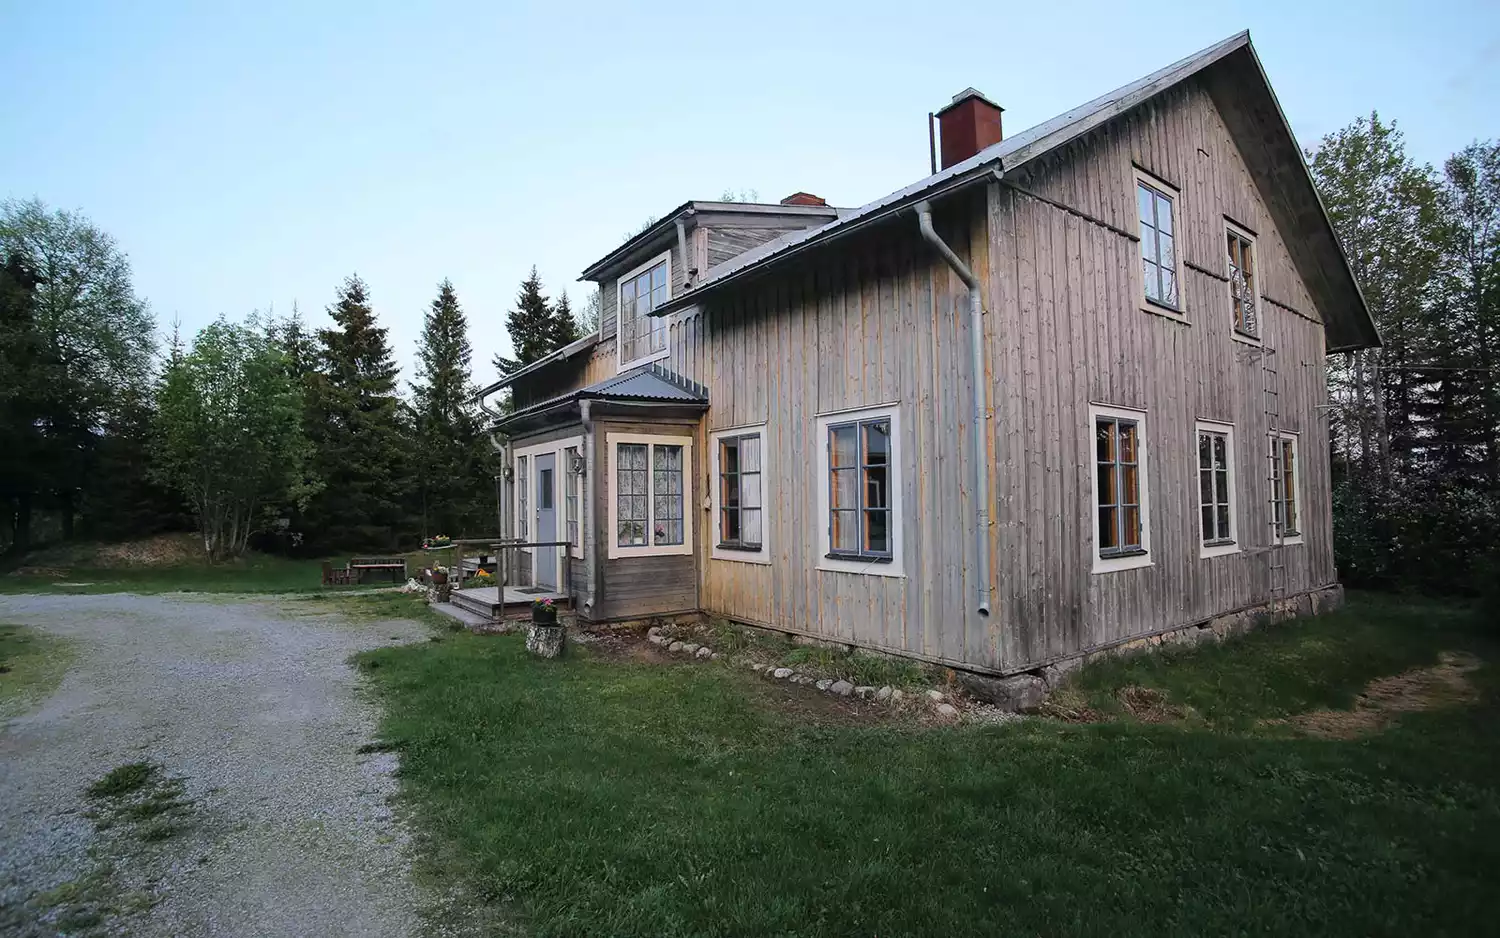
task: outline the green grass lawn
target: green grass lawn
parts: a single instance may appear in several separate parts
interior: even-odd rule
[[[1171,657],[1106,663],[1080,675],[1076,694],[1108,713],[1115,688],[1134,683],[1161,689],[1192,718],[1172,725],[1148,725],[1125,718],[1080,726],[1040,718],[1008,726],[927,727],[911,720],[849,719],[812,691],[777,686],[739,670],[701,663],[648,663],[587,653],[548,663],[526,656],[520,638],[454,634],[436,642],[370,652],[359,659],[386,698],[385,740],[401,752],[403,789],[415,808],[428,872],[455,881],[525,930],[538,935],[1253,935],[1490,934],[1500,917],[1500,745],[1500,681],[1490,666],[1472,674],[1481,698],[1472,706],[1408,714],[1382,733],[1349,743],[1309,738],[1258,722],[1315,707],[1348,706],[1365,680],[1434,662],[1440,650],[1463,650],[1497,661],[1496,647],[1460,611],[1358,596],[1345,611]]]
[[[38,565],[49,572],[44,575],[29,573],[0,574],[0,593],[103,593],[120,592],[143,593],[180,592],[229,593],[284,593],[353,592],[366,587],[322,587],[321,582],[321,560],[292,559],[253,552],[241,559],[212,564],[202,561],[188,561],[157,565],[99,566],[88,562]],[[421,562],[408,555],[408,570],[413,576]],[[347,564],[351,554],[332,558],[336,566]],[[381,580],[368,585],[373,587],[390,586],[388,582]]]
[[[72,648],[64,640],[18,625],[0,624],[0,721],[21,713],[51,693],[61,680],[73,656]]]

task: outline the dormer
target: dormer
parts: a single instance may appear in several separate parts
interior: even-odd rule
[[[816,196],[800,191],[775,204],[690,200],[588,267],[579,278],[597,284],[601,292],[600,340],[606,343],[613,339],[618,372],[669,356],[669,320],[650,317],[650,311],[693,287],[713,268],[789,232],[822,226],[838,217],[838,211]]]

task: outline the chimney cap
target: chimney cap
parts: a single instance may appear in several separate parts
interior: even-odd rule
[[[807,192],[799,191],[788,196],[782,199],[779,204],[784,205],[797,205],[826,206],[827,202],[822,198]]]
[[[940,116],[971,99],[977,99],[1003,113],[1004,108],[984,95],[975,88],[971,86],[954,95],[951,102],[935,113]]]

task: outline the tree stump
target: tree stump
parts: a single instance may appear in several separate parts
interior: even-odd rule
[[[525,645],[529,652],[543,658],[556,658],[561,654],[564,644],[565,629],[561,623],[545,624],[531,623]]]

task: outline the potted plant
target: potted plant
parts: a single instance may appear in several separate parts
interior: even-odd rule
[[[534,600],[531,607],[532,620],[533,624],[555,626],[557,622],[557,609],[550,598]]]
[[[448,569],[444,566],[434,566],[431,570],[430,575],[433,585],[440,586],[448,583]]]

